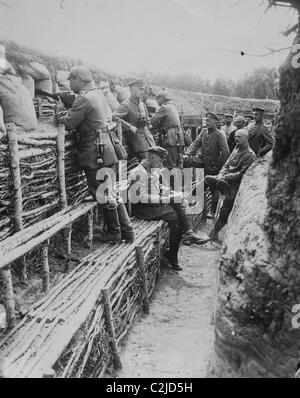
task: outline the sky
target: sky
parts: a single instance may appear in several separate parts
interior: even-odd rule
[[[94,64],[112,73],[123,74],[144,71],[177,73],[191,73],[212,80],[220,76],[235,80],[261,66],[272,67],[279,67],[287,55],[286,51],[264,57],[256,56],[241,56],[239,52],[262,55],[269,52],[268,48],[277,49],[291,46],[293,34],[286,38],[281,33],[297,22],[296,13],[291,9],[280,7],[270,9],[265,13],[268,4],[267,0],[1,0],[0,5],[0,38],[13,40],[19,44],[38,49],[47,54],[69,56],[80,58],[85,62]]]

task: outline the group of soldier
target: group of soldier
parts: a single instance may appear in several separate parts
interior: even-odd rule
[[[126,143],[129,157],[134,157],[140,163],[130,172],[129,181],[135,184],[140,200],[132,204],[133,214],[138,218],[150,220],[163,220],[167,222],[170,230],[169,249],[164,257],[171,268],[178,271],[182,269],[178,260],[179,244],[187,242],[202,245],[212,240],[218,242],[218,233],[226,223],[244,173],[257,156],[263,156],[272,148],[273,136],[263,124],[263,108],[254,108],[254,121],[246,127],[246,119],[242,116],[237,116],[233,122],[231,115],[226,115],[226,125],[219,129],[220,120],[216,115],[210,112],[206,114],[206,124],[194,142],[189,145],[186,133],[182,127],[178,111],[167,91],[162,89],[152,101],[145,99],[146,83],[141,79],[136,79],[128,84],[130,92],[130,97],[113,109],[109,107],[102,90],[94,82],[91,72],[83,66],[76,66],[71,69],[69,76],[70,87],[77,96],[72,107],[67,111],[61,102],[55,107],[58,121],[64,124],[67,130],[76,131],[78,138],[78,166],[84,170],[91,195],[101,204],[107,231],[96,231],[95,240],[105,242],[134,241],[134,230],[125,205],[116,190],[114,184],[104,200],[102,186],[107,179],[98,173],[104,168],[115,171],[119,160],[126,158],[125,152],[117,133],[117,126],[121,123],[123,127],[123,139]],[[211,213],[216,212],[219,191],[225,199],[218,218],[210,235],[194,233],[189,204],[182,192],[177,192],[169,186],[165,186],[161,178],[160,169],[181,170],[186,167],[199,167],[204,168],[206,186],[212,191],[213,197]],[[198,150],[202,151],[197,155]]]

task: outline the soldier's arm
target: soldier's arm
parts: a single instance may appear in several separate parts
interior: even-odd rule
[[[221,132],[219,135],[218,133],[218,141],[220,150],[220,154],[218,159],[216,167],[219,169],[224,165],[229,157],[230,154],[226,138]]]
[[[187,150],[187,155],[194,155],[198,149],[200,149],[202,147],[203,131],[201,131],[201,132],[198,136],[193,142],[189,148]]]
[[[247,153],[243,159],[241,159],[240,171],[234,173],[230,173],[226,174],[223,178],[225,181],[230,183],[231,182],[240,181],[247,170],[256,158],[254,154],[248,153]]]
[[[128,115],[128,106],[126,102],[124,103],[122,103],[117,110],[113,112],[112,116],[112,120],[114,121],[118,121],[119,118],[126,120],[126,116]]]
[[[90,108],[89,102],[88,102],[86,98],[82,96],[78,96],[74,102],[74,103],[71,109],[67,112],[65,116],[60,117],[58,116],[59,121],[65,124],[66,131],[67,130],[72,130],[77,128],[84,119],[86,115]]]
[[[266,126],[262,126],[264,127],[263,133],[264,141],[265,141],[264,146],[262,146],[259,150],[258,154],[259,156],[263,156],[271,150],[273,145],[273,137],[271,132]]]
[[[160,107],[157,112],[151,117],[150,122],[153,126],[154,127],[159,127],[159,126],[165,117],[165,111],[163,107]]]

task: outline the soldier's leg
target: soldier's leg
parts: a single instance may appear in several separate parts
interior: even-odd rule
[[[226,224],[228,220],[228,218],[233,207],[234,202],[234,198],[230,197],[225,197],[222,207],[221,207],[219,216],[211,232],[210,237],[211,235],[211,240],[220,243],[218,236],[218,234],[221,230]]]
[[[99,176],[100,170],[97,170],[96,179],[97,188],[96,193],[96,198],[102,209],[104,218],[106,222],[107,230],[94,235],[94,240],[101,242],[119,242],[121,239],[121,229],[117,207],[118,207],[116,190],[115,187],[115,171],[114,167],[111,167],[110,176],[110,183],[107,183],[109,177]]]
[[[171,205],[176,212],[180,221],[182,225],[183,230],[185,234],[182,240],[183,245],[184,244],[189,244],[193,243],[201,245],[206,243],[210,241],[210,239],[208,235],[203,233],[199,234],[197,234],[193,231],[192,214],[186,212],[187,207],[182,203],[182,204],[173,203],[175,204],[171,204]]]
[[[178,257],[178,253],[181,239],[183,231],[183,227],[181,222],[175,210],[174,210],[161,217],[161,219],[167,222],[170,230],[169,245],[169,249],[166,256],[172,267],[177,270],[183,269],[179,266]]]

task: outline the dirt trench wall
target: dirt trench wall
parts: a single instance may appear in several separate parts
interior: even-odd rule
[[[268,170],[272,154],[268,154],[263,160],[258,160],[251,166],[243,180],[230,217],[227,231],[223,245],[218,277],[218,295],[215,307],[215,339],[214,372],[217,377],[293,377],[298,362],[300,358],[300,331],[292,328],[292,306],[296,303],[300,303],[300,285],[298,291],[298,297],[293,296],[295,286],[299,280],[299,275],[294,274],[294,278],[285,278],[284,269],[280,260],[273,262],[271,247],[264,228],[267,211],[267,201],[266,194],[268,183]]]

